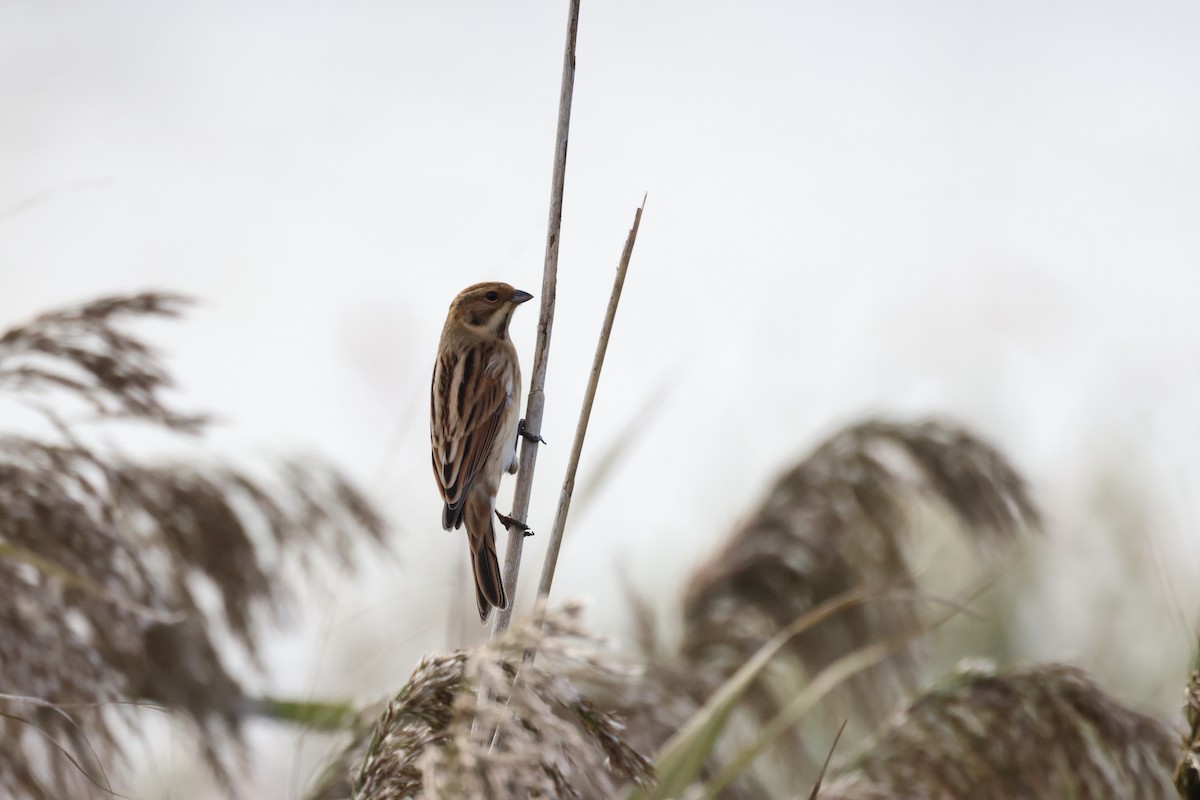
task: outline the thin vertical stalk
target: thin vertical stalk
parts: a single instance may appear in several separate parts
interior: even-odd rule
[[[637,210],[623,250],[600,335],[566,471],[538,589],[538,599],[547,597],[550,591],[574,489],[576,475],[601,372],[637,234],[645,203],[645,198]]]
[[[556,284],[570,118],[573,93],[580,0],[571,0],[569,12],[560,94],[552,185],[537,337],[525,419],[527,438],[522,439],[518,476],[511,515],[514,519],[525,523],[528,513],[545,401],[544,390],[556,294]],[[524,537],[521,530],[508,529],[503,581],[510,600],[508,608],[497,610],[491,634],[493,638],[508,627],[517,595],[517,588]]]

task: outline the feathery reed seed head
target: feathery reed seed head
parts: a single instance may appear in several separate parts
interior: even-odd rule
[[[275,617],[291,595],[280,558],[315,548],[345,559],[358,540],[381,542],[384,523],[365,498],[334,470],[312,461],[288,461],[273,479],[259,480],[225,466],[135,464],[114,448],[85,443],[80,424],[64,422],[59,410],[81,405],[97,413],[100,426],[115,419],[136,421],[176,433],[196,433],[204,418],[175,411],[162,396],[171,380],[153,350],[121,327],[129,318],[175,315],[184,301],[173,295],[148,293],[107,299],[43,315],[0,336],[0,391],[42,412],[53,434],[42,438],[0,433],[0,666],[7,695],[0,699],[0,792],[12,798],[77,797],[108,786],[107,769],[123,752],[118,727],[138,721],[130,703],[156,703],[186,714],[208,763],[224,778],[229,778],[231,749],[220,744],[238,736],[242,719],[253,709],[236,677],[228,671],[217,646],[219,631],[228,630],[252,661],[258,653],[260,624]],[[200,600],[210,588],[219,600],[215,609]]]
[[[979,800],[1009,800],[1016,797],[1045,798],[1094,798],[1098,800],[1161,800],[1172,796],[1171,771],[1178,749],[1178,735],[1165,723],[1126,708],[1078,669],[1051,664],[1010,672],[975,669],[961,672],[916,700],[879,735],[877,741],[850,768],[819,794],[820,800],[874,800],[882,797],[904,800],[959,800],[967,796]]]
[[[613,797],[627,783],[649,779],[650,763],[626,743],[624,726],[617,717],[594,700],[601,687],[637,680],[637,672],[606,651],[581,625],[578,604],[547,613],[542,628],[540,610],[520,619],[500,637],[475,649],[427,657],[381,714],[372,733],[362,735],[335,760],[324,780],[309,796],[310,800],[398,800],[402,798],[480,798],[507,797],[600,799]],[[537,650],[536,660],[524,662],[526,651]],[[350,778],[340,783],[327,777],[339,773]],[[487,685],[491,691],[478,693],[479,685]]]
[[[994,447],[962,428],[940,420],[908,424],[869,419],[838,432],[780,478],[756,512],[693,577],[685,594],[683,658],[692,663],[707,666],[720,680],[729,675],[770,637],[821,602],[861,587],[912,590],[914,581],[904,550],[911,498],[923,494],[946,503],[975,541],[1004,543],[1024,529],[1039,526],[1040,518],[1023,479]],[[788,652],[812,675],[848,652],[899,631],[917,629],[921,623],[916,604],[902,601],[862,603],[794,638]],[[911,648],[850,682],[849,692],[866,718],[878,720],[898,695],[916,685],[914,653]],[[777,697],[750,698],[768,710],[778,705]]]

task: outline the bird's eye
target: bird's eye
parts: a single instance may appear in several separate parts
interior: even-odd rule
[[[485,294],[485,298],[490,302],[494,302],[498,300],[498,294],[494,291],[490,291]]]

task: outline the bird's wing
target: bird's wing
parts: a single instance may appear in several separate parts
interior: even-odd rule
[[[431,427],[432,465],[445,505],[443,524],[447,530],[461,525],[464,498],[491,454],[507,405],[510,401],[509,388],[494,371],[485,369],[491,353],[479,348],[469,348],[461,354],[447,350],[442,352],[435,367],[431,392]]]

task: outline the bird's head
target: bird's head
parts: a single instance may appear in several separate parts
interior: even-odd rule
[[[479,331],[489,331],[501,337],[506,335],[509,322],[516,307],[532,298],[531,294],[515,289],[511,285],[500,282],[486,282],[473,285],[462,291],[453,301],[450,308],[450,319]]]

